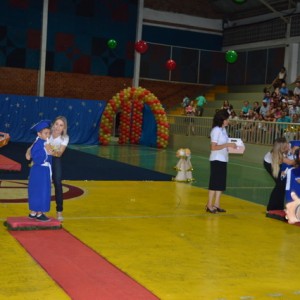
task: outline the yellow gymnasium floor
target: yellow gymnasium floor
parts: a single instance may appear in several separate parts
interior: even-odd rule
[[[240,299],[244,300],[261,299],[300,299],[300,283],[297,259],[300,247],[300,227],[265,217],[265,209],[264,205],[226,195],[222,196],[222,206],[227,209],[227,213],[214,215],[206,213],[204,209],[207,198],[207,190],[196,185],[175,182],[127,181],[65,181],[66,185],[75,186],[83,190],[83,195],[65,201],[65,220],[62,226],[69,232],[149,290],[161,300],[223,300]],[[52,300],[69,299],[68,295],[49,276],[9,233],[5,227],[1,225],[0,230],[0,299],[47,299]],[[26,181],[1,181],[0,199],[12,199],[0,204],[0,218],[3,223],[10,216],[23,216],[28,214],[27,203],[12,203],[14,199],[27,198]],[[53,203],[49,216],[55,216]],[[240,172],[240,164],[235,173]]]

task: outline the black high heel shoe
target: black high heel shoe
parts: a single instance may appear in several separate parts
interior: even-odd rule
[[[214,205],[214,209],[218,212],[226,212],[226,210],[215,206]]]
[[[217,213],[217,209],[216,208],[210,209],[210,208],[206,206],[206,212],[212,213],[213,214]]]

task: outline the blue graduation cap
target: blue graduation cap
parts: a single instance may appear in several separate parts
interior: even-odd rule
[[[37,133],[46,128],[50,128],[51,126],[51,122],[52,124],[51,120],[42,120],[40,121],[31,127],[30,130]]]
[[[296,147],[294,146],[300,147],[300,140],[293,140],[289,142],[291,146],[292,147]]]

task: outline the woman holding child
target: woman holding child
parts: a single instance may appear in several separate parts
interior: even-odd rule
[[[271,150],[265,155],[264,160],[264,167],[271,176],[275,182],[275,186],[271,192],[267,206],[267,211],[276,210],[283,210],[284,208],[285,197],[286,179],[286,175],[287,169],[292,167],[295,163],[295,160],[293,158],[293,154],[294,148],[290,149],[290,146],[285,137],[279,137],[275,142]],[[290,151],[292,155],[289,157],[288,155]]]

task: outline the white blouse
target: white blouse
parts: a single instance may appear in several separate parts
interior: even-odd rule
[[[211,142],[218,144],[216,145],[221,145],[227,143],[228,143],[228,137],[227,133],[226,128],[216,126],[212,129],[210,134]],[[220,150],[212,150],[210,156],[209,160],[212,161],[216,160],[224,162],[228,162],[229,158],[228,153],[228,148],[226,147]]]

